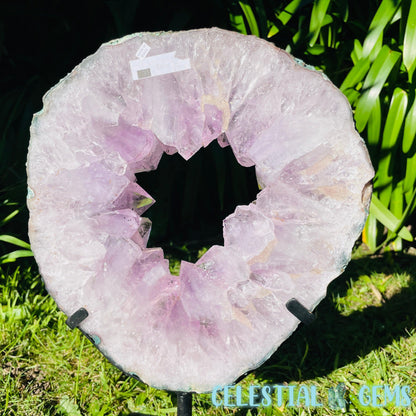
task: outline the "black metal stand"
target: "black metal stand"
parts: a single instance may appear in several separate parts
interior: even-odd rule
[[[286,302],[286,308],[297,318],[306,325],[310,324],[315,320],[316,316],[305,307],[296,299],[293,298]],[[192,406],[193,392],[177,392],[177,416],[192,416]],[[80,308],[67,319],[66,324],[72,329],[76,328],[84,320],[89,316],[88,311],[84,308]],[[96,345],[96,341],[88,334],[81,330],[92,343]],[[236,381],[239,382],[249,373],[245,373]],[[252,409],[252,413],[257,414],[256,409]],[[132,375],[136,378],[141,381],[139,377]],[[118,366],[114,363],[113,363],[116,367]]]
[[[177,416],[191,416],[192,414],[192,393],[177,392]]]
[[[297,299],[293,298],[288,301],[287,300],[286,307],[289,312],[290,312],[298,319],[306,325],[313,323],[316,318],[316,316],[312,313],[300,303]]]

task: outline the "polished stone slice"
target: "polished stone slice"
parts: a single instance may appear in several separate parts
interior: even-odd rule
[[[355,130],[349,102],[322,73],[306,68],[287,53],[260,39],[213,28],[180,32],[135,34],[103,45],[45,95],[43,110],[34,116],[28,157],[28,171],[30,222],[30,242],[48,291],[68,316],[85,309],[80,326],[106,357],[123,370],[153,386],[178,391],[208,391],[219,385],[229,384],[267,359],[300,323],[286,308],[287,300],[294,298],[311,311],[325,295],[328,284],[344,270],[367,216],[373,171],[364,143]],[[250,205],[237,207],[224,221],[224,246],[213,246],[194,264],[182,262],[179,276],[172,276],[161,248],[147,248],[152,223],[142,215],[156,201],[136,182],[135,173],[156,170],[162,154],[178,153],[187,159],[216,139],[221,147],[230,146],[241,166],[254,166],[261,191]]]

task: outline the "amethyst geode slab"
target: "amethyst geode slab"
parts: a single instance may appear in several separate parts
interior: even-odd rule
[[[48,290],[64,313],[70,316],[83,307],[89,314],[78,326],[92,338],[101,352],[127,373],[137,376],[152,386],[170,390],[203,392],[232,382],[243,373],[262,364],[295,329],[299,322],[284,306],[293,297],[311,311],[325,295],[328,283],[342,272],[350,258],[352,247],[365,222],[371,191],[372,168],[365,145],[355,130],[349,102],[325,76],[298,63],[293,57],[264,40],[214,28],[170,33],[139,33],[102,45],[45,95],[43,110],[34,116],[27,164],[30,218],[29,229],[31,245]],[[142,214],[155,200],[136,183],[135,173],[156,169],[163,153],[178,153],[187,159],[216,138],[221,146],[230,145],[240,165],[254,166],[261,191],[249,206],[239,206],[224,222],[224,246],[212,246],[196,264],[182,262],[179,276],[172,276],[161,248],[146,248],[151,224]]]

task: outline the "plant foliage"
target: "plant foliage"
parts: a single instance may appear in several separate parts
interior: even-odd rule
[[[25,257],[32,257],[33,254],[28,243],[24,241],[19,238],[9,234],[3,234],[2,232],[5,226],[15,217],[21,212],[21,208],[17,206],[19,204],[5,200],[0,203],[0,210],[5,208],[8,212],[6,216],[2,218],[0,216],[0,243],[7,243],[19,248],[19,249],[7,252],[6,254],[0,254],[0,265],[6,263],[15,262],[17,259]]]
[[[415,61],[416,57],[416,3],[409,0],[394,0],[351,2],[344,0],[213,0],[209,2],[189,2],[181,0],[172,4],[157,0],[144,12],[138,0],[47,3],[42,0],[25,0],[21,2],[4,2],[0,4],[0,148],[0,201],[8,201],[0,205],[0,218],[6,219],[17,209],[20,213],[1,225],[0,235],[7,236],[0,241],[0,256],[17,252],[1,261],[10,261],[15,256],[25,255],[28,248],[15,241],[27,242],[27,211],[25,207],[25,163],[32,115],[42,108],[41,97],[86,56],[94,52],[103,42],[134,32],[164,30],[179,30],[215,26],[233,28],[240,32],[265,38],[326,73],[348,98],[353,106],[357,128],[366,141],[377,173],[374,183],[374,196],[363,238],[373,251],[389,244],[396,250],[403,248],[402,240],[413,240],[409,228],[411,218],[415,211],[416,141]],[[183,219],[192,220],[191,206],[195,213],[202,211],[209,202],[217,211],[211,220],[221,225],[227,203],[247,203],[255,189],[251,179],[232,165],[233,156],[208,148],[200,163],[208,168],[199,171],[197,166],[188,166],[193,171],[185,176],[180,165],[171,168],[169,180],[180,188],[170,187],[161,191],[160,201],[175,201],[175,194],[183,193],[183,199],[173,208],[179,212],[179,221],[166,221],[171,211],[153,208],[153,224],[171,224],[164,230],[154,228],[155,240],[170,242],[176,237],[183,242],[175,242],[178,247],[184,242],[205,239],[198,233],[186,236],[179,228]],[[209,189],[205,200],[191,189]],[[199,225],[187,224],[187,229],[198,229]],[[100,21],[92,31],[91,21]],[[208,237],[218,231],[207,230]]]
[[[416,2],[395,0],[352,2],[345,0],[293,0],[289,2],[252,0],[229,3],[230,21],[234,29],[242,33],[265,37],[273,41],[279,46],[314,65],[325,72],[347,97],[353,108],[356,127],[366,141],[376,173],[373,184],[374,191],[368,219],[363,234],[363,240],[373,252],[386,246],[395,250],[403,250],[403,240],[414,241],[409,226],[416,207],[416,104],[415,93],[416,81],[414,75],[416,64]]]

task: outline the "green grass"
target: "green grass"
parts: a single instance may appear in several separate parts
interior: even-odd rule
[[[193,415],[340,415],[342,410],[330,410],[327,401],[327,390],[339,383],[345,383],[350,404],[346,414],[357,415],[416,415],[416,260],[415,256],[386,254],[375,257],[357,257],[350,264],[345,272],[329,286],[327,296],[316,309],[317,319],[310,327],[301,325],[267,362],[240,382],[245,392],[249,385],[283,384],[316,386],[322,407],[267,407],[258,409],[213,407],[210,394],[195,396]],[[176,415],[176,396],[172,393],[156,390],[126,376],[110,364],[78,330],[71,331],[65,324],[66,316],[59,312],[54,302],[47,294],[37,273],[28,268],[14,269],[10,266],[0,272],[0,294],[1,298],[0,329],[0,414],[5,415],[68,415],[72,416],[83,415]],[[363,407],[358,400],[358,392],[363,385],[406,385],[410,386],[411,407],[396,407],[393,402],[381,407]]]

